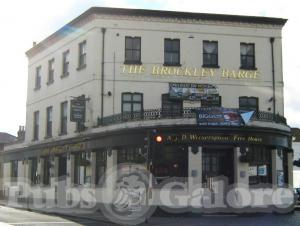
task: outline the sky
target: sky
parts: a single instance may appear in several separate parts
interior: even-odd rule
[[[298,8],[297,0],[253,0],[249,1],[241,0],[42,0],[12,0],[1,2],[0,13],[0,27],[2,31],[0,37],[1,52],[0,57],[1,66],[0,83],[0,132],[5,132],[16,135],[19,125],[25,126],[26,120],[26,103],[27,75],[28,63],[25,52],[32,47],[33,42],[40,42],[89,8],[94,6],[132,8],[167,10],[207,13],[244,15],[276,17],[289,19],[282,31],[283,43],[283,61],[285,105],[285,115],[291,127],[300,127],[300,120],[298,117],[300,114],[300,89],[299,85],[300,81],[300,46],[298,46],[300,34],[300,14]]]

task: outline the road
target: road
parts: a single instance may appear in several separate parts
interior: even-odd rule
[[[257,226],[261,225],[266,226],[300,226],[300,211],[295,211],[294,214],[279,215],[271,214],[260,214],[240,216],[236,215],[218,215],[186,216],[180,216],[176,215],[170,216],[156,216],[151,218],[148,223],[145,223],[140,226],[205,226],[209,225],[212,226]],[[37,225],[41,226],[50,225],[75,226],[83,225],[89,226],[93,226],[97,225],[102,226],[113,226],[114,224],[89,219],[65,217],[53,215],[49,215],[6,207],[0,206],[0,226],[9,225],[33,226]]]
[[[16,209],[2,206],[0,206],[0,226],[9,225],[32,226],[44,226],[48,225],[71,226],[81,226],[79,225],[93,226],[97,225],[104,226],[111,226],[112,224],[105,223],[103,222],[99,222],[92,220],[76,218],[72,218],[72,219],[64,217],[52,215],[48,215],[39,213]]]

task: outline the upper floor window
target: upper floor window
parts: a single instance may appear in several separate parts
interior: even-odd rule
[[[143,94],[141,93],[122,93],[122,113],[131,113],[132,117],[133,115],[133,113],[138,113],[140,114],[143,110]]]
[[[37,90],[41,88],[41,66],[40,66],[36,68],[35,83],[35,90]]]
[[[165,117],[172,117],[181,116],[183,111],[183,100],[179,99],[171,99],[169,95],[169,93],[165,93],[167,94],[162,94],[162,116]]]
[[[60,132],[63,136],[63,134],[67,134],[67,118],[68,106],[68,102],[66,101],[67,102],[62,102],[61,105],[61,121]]]
[[[86,41],[82,41],[84,42],[79,43],[79,56],[78,69],[81,69],[85,67],[86,65]]]
[[[68,50],[63,53],[62,71],[62,75],[61,77],[67,76],[69,73],[69,50]]]
[[[39,138],[39,111],[35,111],[34,113],[33,124],[33,140],[38,140]]]
[[[130,37],[126,36],[125,39],[125,63],[134,64],[140,64],[141,62],[141,37]]]
[[[203,41],[203,67],[218,67],[218,42],[216,41]]]
[[[164,65],[171,66],[176,66],[180,65],[180,40],[178,39],[165,39],[164,44]]]
[[[46,113],[46,137],[52,137],[52,106],[48,107],[47,106]]]
[[[214,96],[211,96],[206,99],[202,99],[201,102],[201,107],[221,107],[222,105],[222,101],[221,96],[217,95],[212,95]]]
[[[54,81],[54,59],[52,59],[48,61],[48,79],[47,83],[48,85],[53,83]]]
[[[258,98],[256,97],[250,97],[242,96],[244,97],[239,97],[239,107],[242,111],[243,110],[258,111],[259,108],[258,103]]]
[[[241,69],[255,69],[255,45],[252,43],[241,43],[240,45],[241,63]]]

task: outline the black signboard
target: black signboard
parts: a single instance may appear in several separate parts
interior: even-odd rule
[[[201,126],[240,126],[242,125],[242,121],[239,110],[238,109],[234,109],[217,107],[213,107],[209,108],[210,107],[206,108],[201,108],[196,110],[196,114],[197,124]]]
[[[75,99],[71,100],[70,120],[70,121],[75,122],[84,122],[85,120],[85,115],[86,103],[85,96],[80,96]]]
[[[198,100],[207,99],[207,97],[212,96],[218,95],[218,91],[216,87],[214,85],[208,84],[202,84],[182,83],[169,83],[169,94],[170,98],[188,100]]]

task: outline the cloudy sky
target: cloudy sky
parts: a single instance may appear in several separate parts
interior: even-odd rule
[[[20,1],[13,0],[1,4],[0,13],[0,26],[2,31],[0,37],[0,43],[2,51],[0,55],[1,68],[0,81],[0,101],[1,105],[0,118],[0,132],[7,132],[15,135],[19,125],[25,125],[26,105],[27,67],[27,60],[25,53],[32,45],[33,40],[39,42],[88,9],[93,6],[97,6],[170,10],[209,13],[232,14],[276,17],[287,18],[288,21],[283,30],[283,56],[285,95],[285,115],[288,120],[289,125],[296,127],[300,127],[300,106],[298,98],[300,99],[300,89],[299,85],[300,79],[300,46],[298,46],[300,34],[300,14],[298,8],[297,0],[253,0],[249,1],[241,0],[53,0],[49,1],[33,0]]]

